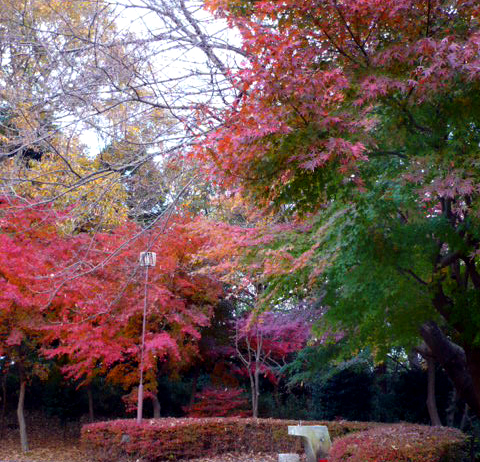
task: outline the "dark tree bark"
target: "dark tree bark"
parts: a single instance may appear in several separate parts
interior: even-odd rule
[[[24,412],[24,405],[26,389],[26,379],[22,370],[22,368],[20,365],[20,387],[18,403],[17,410],[17,415],[19,426],[20,433],[21,447],[23,452],[28,452],[29,449],[27,436],[25,419]]]
[[[153,406],[153,417],[156,418],[160,418],[161,416],[161,408],[160,403],[157,396],[156,395],[152,395],[151,398]]]
[[[471,375],[473,383],[473,387],[477,403],[480,403],[480,347],[469,345],[471,346],[465,347],[465,352],[467,367]],[[480,404],[476,410],[469,401],[465,400],[465,401],[476,415],[480,417],[480,411],[479,413]]]
[[[436,400],[435,385],[435,360],[430,355],[427,359],[427,372],[428,376],[427,395],[427,406],[432,426],[441,426],[442,424],[438,412]]]
[[[455,416],[455,412],[457,408],[458,397],[457,396],[456,390],[454,389],[450,397],[450,403],[446,410],[446,425],[450,427],[454,427]]]
[[[465,404],[464,410],[460,424],[460,427],[459,427],[461,431],[464,431],[467,424],[470,419],[469,416],[469,409],[468,404]]]
[[[480,400],[476,391],[480,389],[480,355],[480,351],[469,351],[468,353],[462,348],[447,338],[435,322],[430,321],[421,326],[420,333],[422,337],[435,359],[444,369],[447,374],[454,384],[459,397],[467,403],[472,411],[478,416],[480,416]]]
[[[91,385],[88,385],[87,390],[88,401],[89,415],[89,421],[92,422],[94,421],[94,413],[93,398],[93,394]]]
[[[197,390],[197,386],[198,380],[200,374],[200,370],[197,366],[197,368],[195,368],[194,373],[191,390],[190,396],[189,407],[193,406],[193,405],[195,401],[195,395]]]
[[[2,408],[1,412],[0,429],[0,438],[3,438],[4,434],[5,423],[6,409],[6,405],[7,391],[6,384],[7,374],[3,372],[2,377]]]
[[[423,357],[427,364],[427,398],[426,402],[428,411],[432,426],[440,426],[442,425],[440,417],[439,417],[436,399],[435,385],[436,377],[435,364],[435,360],[429,347],[423,342],[422,345],[418,346],[416,350],[419,354]]]

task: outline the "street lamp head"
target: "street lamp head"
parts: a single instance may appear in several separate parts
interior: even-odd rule
[[[140,255],[139,262],[140,266],[145,267],[154,267],[156,264],[156,253],[154,252],[141,252]]]

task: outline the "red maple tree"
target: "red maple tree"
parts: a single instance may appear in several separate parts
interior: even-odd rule
[[[51,318],[50,297],[55,275],[59,272],[67,271],[76,259],[75,250],[75,239],[60,236],[57,227],[65,215],[55,211],[50,206],[30,207],[14,199],[5,196],[0,199],[0,356],[4,356],[17,367],[20,383],[19,398],[17,410],[21,439],[21,444],[24,451],[29,450],[23,409],[27,385],[33,375],[45,376],[48,372],[39,360],[44,337],[41,327],[45,321]]]
[[[243,366],[243,370],[248,377],[250,384],[252,411],[253,417],[258,417],[258,407],[260,392],[260,375],[264,376],[273,383],[277,383],[282,374],[282,367],[286,365],[292,354],[304,348],[311,336],[311,330],[314,319],[313,312],[309,310],[300,309],[296,307],[283,312],[270,311],[259,314],[252,313],[235,321],[235,351]]]
[[[480,6],[472,0],[325,0],[287,1],[207,0],[207,5],[218,15],[228,20],[241,34],[245,61],[240,71],[231,73],[239,95],[233,104],[217,116],[224,123],[199,144],[195,154],[228,189],[246,193],[267,212],[279,210],[288,216],[304,216],[308,212],[329,217],[319,231],[332,230],[340,220],[335,213],[350,213],[350,219],[365,206],[376,213],[365,213],[364,225],[379,230],[384,243],[392,237],[391,229],[398,229],[400,235],[411,232],[418,222],[420,235],[429,241],[420,251],[413,243],[405,253],[409,257],[408,268],[392,269],[429,300],[408,341],[423,339],[455,384],[458,392],[476,414],[480,414],[480,359],[475,312],[465,309],[477,305],[480,291],[478,221],[480,181],[477,167],[480,118],[478,99],[480,76]],[[353,295],[349,305],[332,301],[331,319],[343,327],[348,320],[355,336],[355,319],[363,320],[365,344],[369,343],[367,326],[372,317],[358,309]],[[337,257],[337,249],[348,252],[348,241],[339,236],[339,245],[324,252],[330,256],[319,263],[315,261],[316,247],[322,245],[321,235],[304,256],[311,263],[313,280],[324,274]],[[358,253],[347,266],[337,269],[339,287],[349,282],[348,273],[357,263]],[[379,325],[391,308],[390,300],[369,308],[376,311]],[[364,286],[360,275],[357,286],[346,287],[360,292]],[[370,258],[371,267],[380,268],[382,261]],[[277,255],[272,255],[273,271],[278,271]],[[405,240],[399,239],[391,249],[393,254]],[[395,204],[397,209],[387,213],[388,204]],[[406,307],[416,306],[416,300],[408,300]],[[417,267],[421,261],[424,265],[419,276]],[[371,238],[367,229],[364,240]]]
[[[47,206],[31,208],[3,197],[0,202],[0,245],[0,354],[15,362],[20,375],[20,395],[18,408],[23,450],[28,450],[23,410],[26,388],[30,375],[42,373],[40,354],[50,358],[63,357],[69,360],[63,369],[67,375],[88,384],[94,376],[100,375],[129,389],[138,384],[143,307],[148,290],[144,370],[148,393],[155,393],[158,367],[167,364],[171,370],[179,370],[197,355],[201,328],[209,324],[213,305],[217,303],[221,288],[215,278],[195,273],[194,255],[201,242],[200,238],[189,233],[187,226],[189,217],[172,217],[168,228],[143,232],[137,225],[130,223],[106,233],[66,235],[61,224],[69,215]],[[139,253],[144,250],[157,251],[157,266],[150,270],[147,288],[143,270],[139,265]]]
[[[92,269],[65,282],[58,292],[64,294],[76,294],[75,304],[61,304],[56,314],[58,321],[47,327],[49,340],[54,347],[44,350],[48,357],[67,356],[72,361],[63,368],[66,374],[87,383],[95,376],[100,374],[128,389],[138,384],[141,347],[142,317],[145,302],[147,306],[144,373],[148,391],[155,393],[159,366],[167,361],[172,369],[180,369],[198,353],[197,343],[200,337],[200,329],[209,323],[213,305],[217,302],[221,290],[216,280],[208,276],[195,274],[193,256],[200,243],[199,239],[189,234],[184,225],[187,219],[179,217],[172,220],[168,229],[144,233],[135,225],[130,223],[109,233],[97,234],[85,242],[84,259]],[[157,253],[157,265],[149,270],[148,283],[139,264],[139,252],[147,250]]]

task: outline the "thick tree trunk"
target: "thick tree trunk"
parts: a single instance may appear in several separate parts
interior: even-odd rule
[[[471,375],[473,383],[473,387],[475,394],[477,403],[480,403],[480,348],[477,346],[473,347],[465,348],[465,352],[467,367]],[[474,413],[478,416],[480,416],[480,414],[478,410],[472,407],[471,402],[464,400],[469,406]]]
[[[92,389],[91,385],[88,385],[87,390],[88,403],[89,415],[89,421],[92,422],[94,421],[94,415],[93,396]]]
[[[442,366],[454,385],[460,398],[465,401],[476,415],[480,417],[480,401],[476,389],[480,391],[480,363],[476,362],[480,359],[480,352],[473,352],[467,353],[458,345],[449,340],[434,321],[430,321],[421,326],[420,331],[422,337],[431,351],[433,356],[438,363]]]
[[[428,385],[427,386],[427,406],[429,414],[431,421],[431,425],[436,426],[441,426],[442,424],[438,412],[436,400],[435,385],[435,360],[431,356],[426,358],[427,362]]]
[[[20,384],[20,390],[18,403],[17,410],[17,416],[19,425],[20,433],[21,447],[23,452],[28,452],[29,449],[28,444],[25,419],[24,414],[24,404],[26,388],[26,382],[25,378],[23,378],[21,373]]]

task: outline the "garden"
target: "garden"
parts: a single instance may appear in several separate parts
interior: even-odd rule
[[[0,10],[0,461],[42,462],[276,461],[279,453],[306,455],[293,427],[327,427],[332,441],[328,462],[480,461],[480,5],[474,0],[30,0],[3,0]]]

